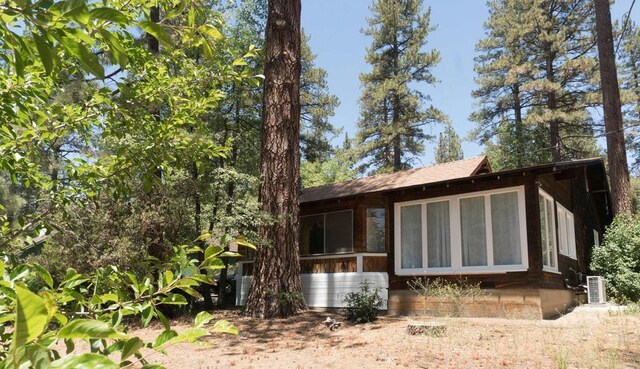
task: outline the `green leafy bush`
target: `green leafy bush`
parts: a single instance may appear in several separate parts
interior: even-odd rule
[[[200,338],[213,332],[237,334],[237,329],[226,321],[220,320],[208,329],[204,327],[214,318],[210,313],[202,312],[195,317],[195,326],[180,333],[172,330],[169,321],[162,312],[162,306],[187,305],[186,295],[200,298],[197,288],[201,283],[214,284],[213,280],[201,271],[217,271],[225,266],[219,257],[235,256],[216,244],[204,248],[186,245],[174,248],[174,254],[169,261],[152,265],[146,276],[140,277],[113,267],[100,268],[90,275],[83,275],[70,267],[60,283],[56,283],[49,272],[37,263],[18,263],[15,258],[7,256],[0,258],[0,369],[28,367],[45,368],[64,368],[89,367],[114,368],[123,367],[162,368],[148,363],[140,350],[146,348],[161,352],[168,346],[181,342],[194,342]],[[154,340],[147,342],[128,333],[127,322],[131,322],[133,318],[139,318],[144,327],[157,318],[165,329]],[[86,341],[91,352],[77,352],[76,341]],[[67,356],[62,357],[57,342],[64,343]],[[209,235],[204,235],[195,241],[200,241]]]
[[[609,296],[621,302],[640,302],[640,215],[625,215],[618,215],[606,230],[602,245],[594,249],[592,254],[591,267],[593,274],[604,276],[606,280],[607,292]]]
[[[358,292],[353,292],[346,294],[344,300],[346,304],[346,308],[344,310],[346,319],[355,324],[366,323],[374,321],[376,319],[378,312],[382,306],[383,300],[380,295],[379,287],[372,288],[369,282],[366,280],[361,283],[361,290]]]

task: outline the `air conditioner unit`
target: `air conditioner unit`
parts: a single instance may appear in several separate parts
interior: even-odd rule
[[[587,276],[587,281],[588,303],[591,304],[602,304],[606,302],[605,279],[601,276]]]

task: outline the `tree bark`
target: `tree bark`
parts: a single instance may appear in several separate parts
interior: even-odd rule
[[[199,177],[199,170],[196,162],[192,162],[192,178],[194,186],[194,192],[193,196],[194,202],[194,215],[195,235],[200,236],[202,229],[202,209],[198,183]],[[212,287],[208,284],[204,283],[199,287],[204,300],[203,306],[205,310],[210,310],[214,308],[211,296]],[[197,245],[204,249],[206,245],[204,241],[199,241]],[[204,261],[204,253],[200,253],[200,261]],[[206,274],[207,270],[202,269],[200,273]]]
[[[550,148],[552,160],[553,162],[557,162],[561,161],[560,142],[561,143],[558,119],[554,117],[549,123],[550,135]],[[549,49],[547,50],[546,71],[546,77],[549,82],[555,82],[555,72],[553,62],[556,55]],[[557,97],[554,91],[547,92],[547,106],[549,110],[553,111],[557,110]]]
[[[517,143],[516,154],[517,155],[516,162],[517,168],[522,168],[524,165],[524,146],[525,148],[523,129],[524,131],[522,116],[522,110],[520,96],[520,88],[517,82],[513,87],[512,93],[514,102],[515,124],[514,130]]]
[[[614,214],[630,213],[632,208],[630,180],[626,152],[620,96],[615,59],[609,2],[608,0],[594,0],[595,4],[597,39],[601,83],[607,147],[607,156]]]
[[[301,0],[269,0],[265,46],[265,77],[261,157],[261,171],[262,181],[259,193],[262,209],[273,216],[272,222],[259,227],[259,235],[265,244],[260,246],[255,258],[252,285],[243,311],[244,315],[262,318],[286,317],[306,308],[302,293],[299,258],[299,181],[300,75],[301,71],[300,50],[301,39],[300,28]]]

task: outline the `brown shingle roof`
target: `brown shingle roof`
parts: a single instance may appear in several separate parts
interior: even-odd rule
[[[486,169],[490,170],[486,156],[480,156],[473,158],[404,171],[383,175],[379,175],[365,178],[357,179],[346,182],[303,189],[300,199],[300,203],[350,196],[360,194],[391,190],[425,184],[460,178],[468,177],[477,174],[480,169]]]

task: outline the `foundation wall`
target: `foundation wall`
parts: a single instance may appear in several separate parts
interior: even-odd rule
[[[565,313],[567,309],[578,304],[578,296],[573,291],[567,290],[537,289],[485,289],[483,295],[472,298],[462,298],[458,300],[451,298],[422,297],[410,290],[389,290],[388,313],[392,315],[422,315],[447,316],[487,317],[530,319],[547,319]]]

